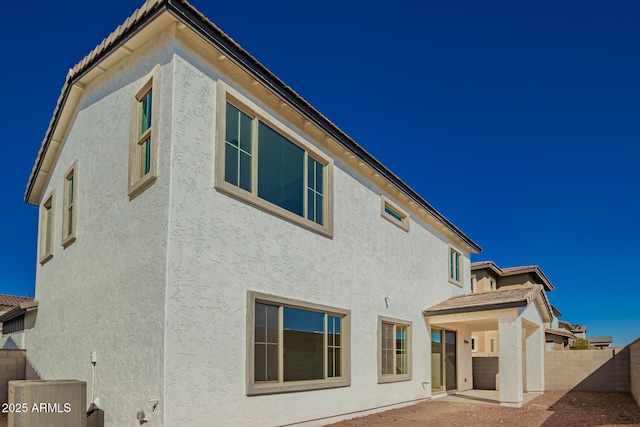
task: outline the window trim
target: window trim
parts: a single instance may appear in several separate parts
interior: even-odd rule
[[[265,212],[269,213],[319,234],[329,238],[333,238],[333,159],[319,150],[319,149],[283,123],[223,81],[217,80],[217,97],[215,165],[214,188],[230,196],[246,202]],[[326,190],[324,195],[323,217],[326,223],[322,226],[307,218],[300,216],[257,196],[257,178],[258,156],[252,154],[252,193],[225,181],[225,143],[226,121],[226,106],[227,102],[254,119],[258,119],[291,142],[299,147],[315,160],[324,166],[323,188]],[[307,165],[306,161],[304,167],[306,172]]]
[[[78,162],[74,160],[74,162],[65,175],[63,183],[64,187],[62,224],[62,246],[65,248],[74,242],[76,238],[77,208],[78,194]],[[71,198],[73,206],[69,206],[69,201],[70,197],[68,184],[70,176],[73,177],[73,193]],[[71,219],[69,219],[69,209],[70,207],[72,208]],[[71,227],[69,227],[69,220],[71,221]]]
[[[47,262],[53,257],[53,253],[55,234],[55,189],[53,189],[45,199],[43,203],[40,205],[39,246],[39,251],[40,257],[39,261],[41,265]],[[50,241],[49,247],[47,252],[46,243],[47,235],[49,235]],[[52,212],[49,219],[47,212]]]
[[[128,195],[131,200],[148,188],[156,181],[158,172],[158,132],[160,95],[158,90],[160,85],[160,66],[156,65],[150,74],[146,77],[144,82],[131,98],[130,117],[129,173],[128,176]],[[151,110],[151,127],[142,135],[139,134],[140,121],[140,103],[149,92],[152,91]],[[139,166],[138,148],[140,144],[140,140],[146,140],[146,138],[141,138],[148,132],[150,135],[150,160],[149,171],[145,174],[140,175]]]
[[[409,231],[409,227],[410,217],[408,213],[387,197],[381,194],[381,216],[393,224],[407,232]],[[386,211],[387,206],[391,210],[395,211],[403,220],[398,220],[397,218]]]
[[[271,394],[344,387],[350,386],[351,382],[350,371],[350,318],[351,314],[350,310],[333,307],[252,291],[247,291],[246,353],[246,392],[247,396]],[[256,302],[282,305],[297,308],[318,311],[342,317],[341,330],[343,350],[341,356],[344,369],[342,377],[313,380],[275,383],[255,384],[254,379],[254,362],[255,352],[254,348],[255,336],[255,306]],[[283,348],[280,344],[280,353]]]
[[[412,380],[412,322],[404,320],[383,316],[378,316],[377,337],[377,370],[378,384],[406,381]],[[408,331],[407,334],[407,354],[408,374],[382,374],[382,327],[383,323],[393,324],[394,326],[406,326]]]
[[[449,245],[447,255],[447,276],[449,282],[463,288],[464,278],[464,256],[463,252],[459,250],[451,245]],[[452,259],[451,254],[456,252],[459,256],[459,262],[458,269],[459,277],[457,281],[454,274],[453,278],[451,274],[452,264]]]

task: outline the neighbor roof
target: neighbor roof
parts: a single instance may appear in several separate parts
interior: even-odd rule
[[[451,314],[518,307],[525,307],[539,297],[543,299],[548,316],[551,317],[551,309],[547,299],[543,291],[543,286],[536,284],[529,284],[527,285],[516,285],[500,288],[496,291],[464,294],[452,297],[423,311],[424,316]]]
[[[576,339],[575,335],[569,332],[561,330],[555,329],[546,328],[545,331],[547,333],[560,336]]]
[[[481,261],[477,262],[471,263],[471,270],[474,271],[485,269],[489,269],[497,274],[501,277],[507,277],[520,274],[531,273],[537,275],[541,283],[545,288],[545,290],[550,291],[554,290],[555,288],[543,272],[539,266],[535,265],[500,268],[494,261]]]
[[[20,305],[21,302],[34,300],[32,298],[28,297],[16,296],[4,294],[0,294],[0,305],[5,306],[16,307]]]
[[[613,341],[611,336],[599,336],[597,337],[588,337],[587,339],[590,343],[594,345],[601,344],[609,344]]]
[[[32,204],[39,204],[40,194],[50,171],[42,171],[44,158],[54,158],[62,142],[55,141],[53,152],[49,153],[53,135],[74,85],[102,61],[119,48],[128,49],[124,44],[163,13],[167,12],[207,41],[229,59],[283,100],[304,117],[319,128],[374,171],[393,184],[411,200],[424,210],[470,248],[471,252],[479,253],[482,249],[399,178],[294,91],[185,0],[148,0],[92,51],[69,71],[30,176],[25,193],[25,202]],[[35,182],[39,181],[38,190],[34,193]],[[40,173],[45,174],[39,180]]]

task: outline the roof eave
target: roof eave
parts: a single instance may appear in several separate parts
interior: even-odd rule
[[[495,310],[502,309],[526,307],[528,304],[527,298],[522,300],[507,302],[474,306],[464,307],[459,307],[440,310],[423,310],[423,316],[427,317],[441,315],[456,314],[473,312]]]

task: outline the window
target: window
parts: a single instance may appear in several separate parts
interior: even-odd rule
[[[494,291],[495,289],[495,281],[492,279],[490,279],[490,284],[489,289],[490,291]]]
[[[494,338],[490,338],[490,351],[491,353],[495,353],[497,351],[496,346],[496,339]]]
[[[458,285],[462,287],[462,253],[450,246],[449,249],[449,281]]]
[[[411,380],[411,322],[406,322],[384,317],[379,317],[378,324],[378,383],[382,383]]]
[[[43,264],[53,257],[54,222],[55,198],[55,191],[54,189],[41,206],[40,213],[40,263]]]
[[[335,308],[252,292],[249,292],[249,303],[247,330],[248,343],[247,372],[247,395],[253,395],[349,386],[350,382],[349,361],[349,311]]]
[[[473,336],[471,339],[471,348],[472,352],[476,352],[478,351],[477,346],[477,337]]]
[[[24,331],[24,321],[25,317],[24,314],[19,316],[12,319],[6,321],[2,323],[2,334],[5,335],[17,333]]]
[[[145,83],[134,96],[132,103],[131,132],[131,137],[129,159],[129,198],[135,197],[154,182],[157,176],[157,146],[158,96],[153,89],[159,87],[159,65]]]
[[[386,219],[395,225],[401,228],[406,231],[410,230],[409,229],[409,215],[386,197],[381,195],[381,213],[382,217]]]
[[[77,163],[75,163],[65,175],[64,186],[64,198],[63,219],[62,230],[63,228],[62,241],[63,248],[74,242],[76,238],[77,192]]]
[[[282,125],[277,120],[220,81],[221,100],[217,106],[224,116],[219,116],[219,127],[216,170],[216,188],[257,206],[262,209],[322,234],[330,236],[332,232],[331,206],[332,162],[313,147]],[[236,98],[243,98],[242,103]],[[234,94],[226,96],[227,92]]]

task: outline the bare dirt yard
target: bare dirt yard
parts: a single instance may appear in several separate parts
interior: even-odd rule
[[[640,426],[640,408],[629,393],[554,392],[546,392],[519,408],[509,408],[496,405],[486,405],[470,403],[457,403],[434,400],[424,402],[411,406],[338,423],[331,426],[341,427],[387,426],[391,425],[406,426],[504,426],[531,427],[536,426],[553,427],[578,426],[582,427],[595,426]]]

